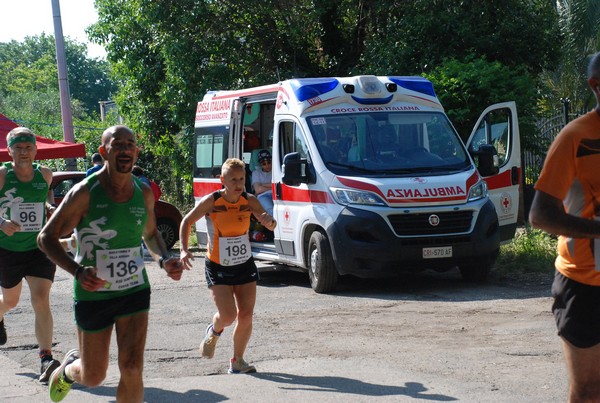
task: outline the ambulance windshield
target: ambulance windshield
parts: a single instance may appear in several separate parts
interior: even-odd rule
[[[380,174],[401,175],[422,174],[439,174],[446,171],[454,172],[470,168],[471,164],[464,145],[444,114],[436,112],[375,112],[363,113],[314,116],[307,117],[307,122],[322,159],[328,168],[335,174],[350,175],[354,172]]]

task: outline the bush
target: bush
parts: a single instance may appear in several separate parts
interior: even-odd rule
[[[545,232],[526,225],[525,227],[518,229],[515,237],[509,244],[501,246],[501,252],[496,263],[496,268],[509,271],[539,272],[551,270],[554,270],[554,261],[556,257],[556,251],[557,241],[556,237]]]

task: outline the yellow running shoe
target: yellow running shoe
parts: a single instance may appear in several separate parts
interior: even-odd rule
[[[69,392],[74,381],[67,378],[64,371],[66,366],[78,359],[80,355],[78,349],[72,349],[66,354],[62,364],[55,370],[50,377],[49,384],[49,389],[50,397],[53,402],[58,402],[63,400]]]

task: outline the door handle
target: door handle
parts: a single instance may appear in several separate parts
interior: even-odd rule
[[[519,167],[515,166],[514,165],[511,169],[511,184],[514,185],[520,184],[518,183],[520,182],[519,179],[520,179],[519,172]]]

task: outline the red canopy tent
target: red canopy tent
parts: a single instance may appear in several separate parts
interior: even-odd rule
[[[73,143],[49,139],[36,135],[37,154],[36,157],[37,160],[68,158],[86,157],[85,144]],[[20,126],[0,113],[0,162],[10,161],[11,159],[8,153],[7,148],[6,135],[13,129]]]

